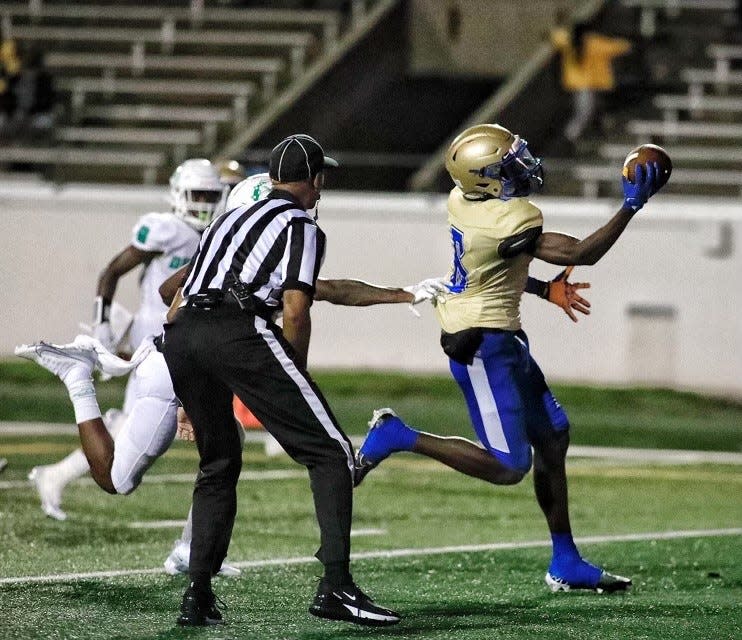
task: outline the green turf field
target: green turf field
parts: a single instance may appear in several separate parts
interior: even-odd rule
[[[398,627],[377,631],[317,620],[306,613],[321,567],[312,558],[319,537],[303,470],[284,457],[267,458],[258,444],[246,447],[244,471],[254,474],[240,482],[238,515],[229,560],[243,567],[242,577],[216,580],[215,589],[228,606],[224,612],[228,625],[218,629],[179,629],[173,624],[186,578],[171,578],[158,571],[187,514],[197,458],[194,446],[179,441],[155,464],[144,484],[130,497],[111,497],[84,481],[71,486],[65,495],[66,523],[46,519],[24,477],[33,465],[56,460],[77,445],[74,436],[0,436],[0,456],[10,460],[0,482],[0,638],[158,639],[195,638],[337,639],[341,638],[478,639],[564,638],[733,639],[742,638],[742,473],[737,465],[640,464],[632,460],[569,459],[573,527],[577,537],[592,537],[580,545],[587,558],[635,580],[632,593],[609,596],[586,593],[550,594],[542,580],[549,558],[548,536],[529,479],[514,487],[493,487],[407,454],[393,457],[372,473],[355,494],[354,577],[381,603],[398,609],[406,617]],[[574,443],[736,451],[742,450],[742,406],[671,392],[556,388],[572,419]],[[456,388],[445,378],[327,373],[316,376],[348,432],[360,435],[372,408],[388,404],[431,431],[469,435],[465,413]],[[61,384],[34,366],[0,364],[0,420],[66,420],[71,416]],[[120,400],[121,385],[114,382],[103,386],[109,407]],[[283,478],[266,477],[270,471],[285,473]]]

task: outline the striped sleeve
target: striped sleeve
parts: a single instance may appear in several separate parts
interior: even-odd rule
[[[300,218],[292,221],[289,226],[285,253],[283,263],[283,279],[282,290],[296,289],[304,291],[313,297],[316,281],[324,255],[324,234],[311,220]]]

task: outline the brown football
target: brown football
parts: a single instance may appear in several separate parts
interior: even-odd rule
[[[665,185],[669,179],[672,171],[672,162],[668,154],[662,147],[652,144],[643,144],[632,150],[625,158],[622,170],[622,175],[633,183],[635,179],[635,168],[637,163],[645,165],[648,162],[658,162],[660,173],[657,180],[657,190]]]

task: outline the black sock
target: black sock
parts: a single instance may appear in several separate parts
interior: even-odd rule
[[[349,561],[345,561],[341,562],[336,562],[325,564],[325,571],[324,580],[334,587],[338,587],[344,585],[351,584],[353,580],[349,570]]]
[[[190,587],[198,594],[209,594],[212,592],[211,585],[211,575],[207,572],[191,574]]]

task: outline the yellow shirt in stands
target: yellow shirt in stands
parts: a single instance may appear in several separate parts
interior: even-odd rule
[[[584,53],[580,59],[566,29],[558,29],[552,33],[552,43],[561,53],[562,85],[564,89],[572,91],[586,89],[609,91],[615,89],[615,80],[612,64],[613,59],[630,51],[632,45],[628,40],[606,36],[591,32],[584,35]]]
[[[533,257],[525,252],[508,259],[501,258],[497,250],[503,240],[532,228],[542,227],[543,221],[541,211],[526,198],[475,200],[466,200],[458,186],[451,191],[448,201],[448,217],[454,254],[451,269],[448,275],[452,291],[435,307],[442,329],[449,334],[473,327],[496,328],[515,331],[520,329],[520,301],[528,276],[528,267]]]

